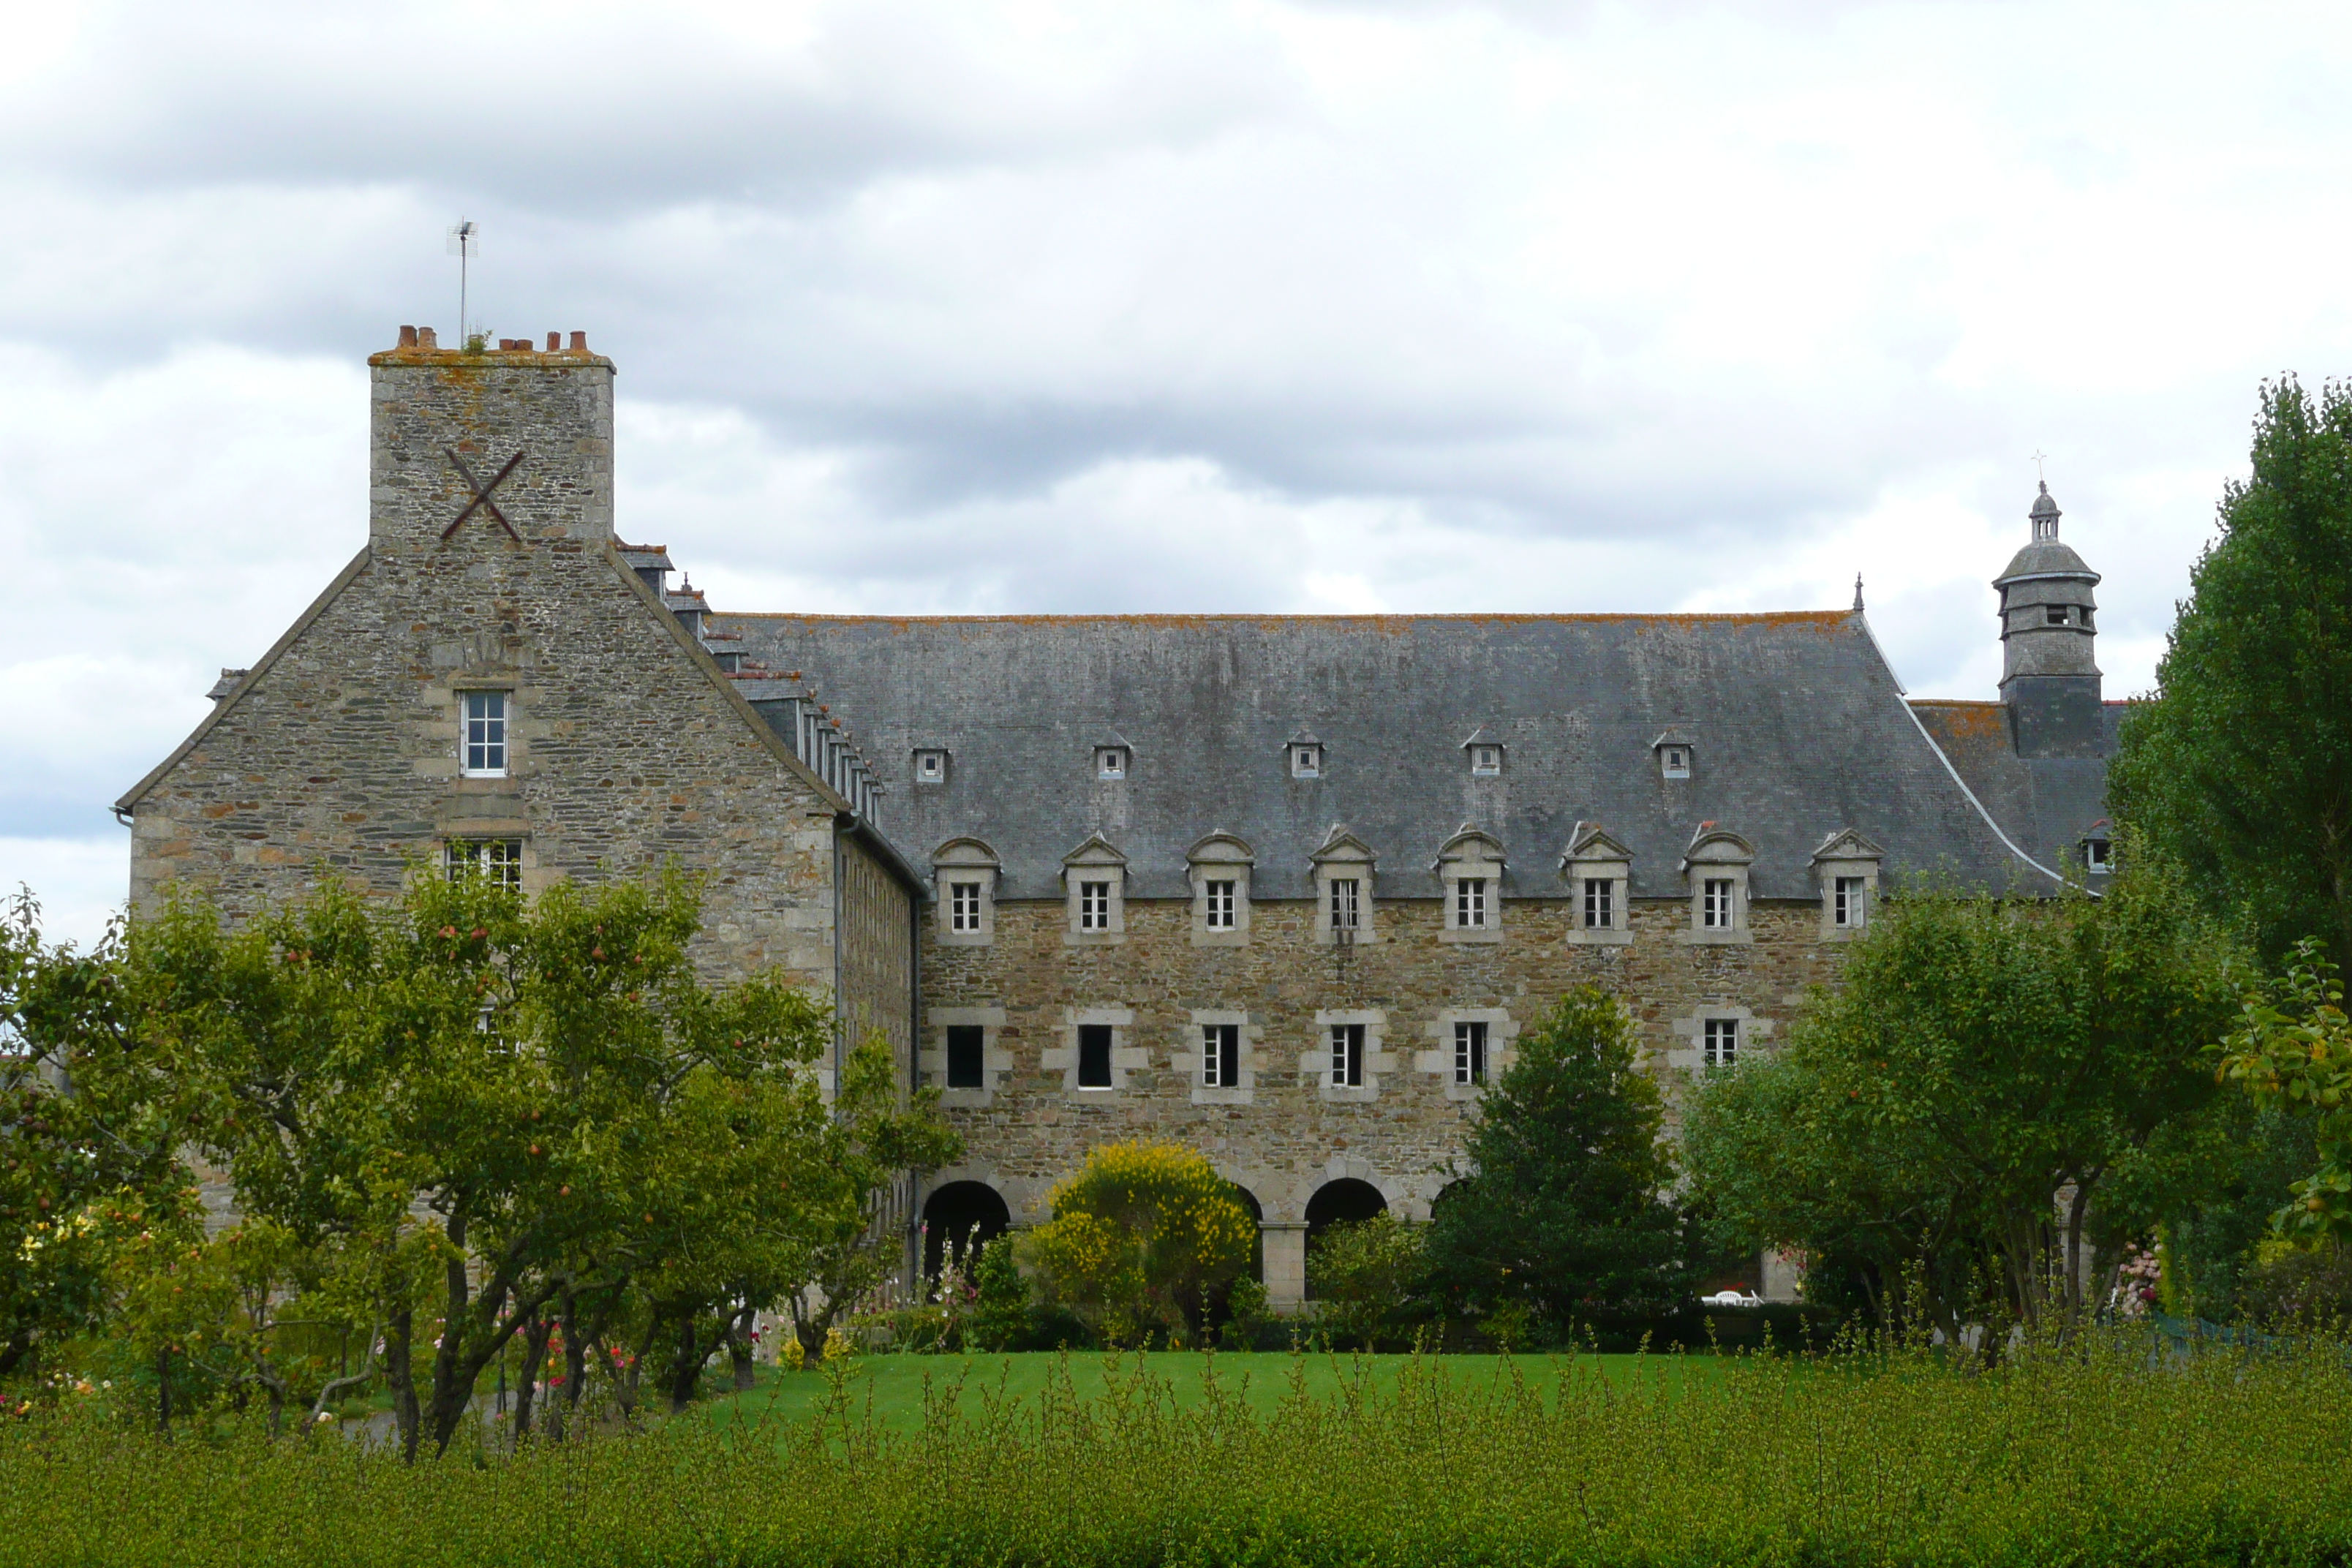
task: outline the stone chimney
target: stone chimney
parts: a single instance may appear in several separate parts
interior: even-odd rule
[[[529,339],[504,340],[497,350],[439,349],[433,330],[403,327],[395,348],[372,356],[370,547],[380,555],[436,552],[457,542],[496,542],[512,547],[562,540],[594,544],[611,538],[613,526],[613,362],[587,351],[584,332],[573,331],[569,350],[536,350]]]

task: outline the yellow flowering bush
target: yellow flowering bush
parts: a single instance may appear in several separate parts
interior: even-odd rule
[[[1068,1307],[1090,1322],[1110,1344],[1139,1342],[1159,1330],[1170,1342],[1191,1341],[1206,1290],[1240,1272],[1251,1258],[1255,1226],[1232,1186],[1200,1153],[1179,1144],[1137,1141],[1097,1146],[1079,1171],[1056,1186],[1048,1197],[1053,1217],[1021,1243],[1021,1256],[1048,1301]]]

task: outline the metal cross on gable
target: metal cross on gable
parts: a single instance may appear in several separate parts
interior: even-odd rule
[[[440,539],[447,541],[477,508],[485,509],[517,542],[521,542],[520,535],[491,498],[491,494],[509,476],[527,454],[520,448],[485,485],[453,447],[445,447],[446,455],[465,479],[472,492],[472,499],[443,531]]]

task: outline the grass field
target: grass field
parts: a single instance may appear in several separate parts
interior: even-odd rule
[[[1159,1352],[1147,1354],[1075,1352],[972,1356],[893,1354],[862,1356],[853,1360],[844,1386],[856,1418],[886,1430],[908,1431],[920,1425],[929,1402],[953,1394],[961,1414],[977,1415],[992,1401],[1027,1414],[1035,1412],[1047,1388],[1066,1379],[1068,1394],[1091,1403],[1110,1382],[1130,1380],[1140,1366],[1180,1410],[1203,1404],[1209,1378],[1254,1415],[1267,1415],[1296,1394],[1327,1402],[1349,1390],[1383,1395],[1393,1394],[1400,1373],[1416,1363],[1411,1355]],[[1460,1393],[1506,1392],[1520,1383],[1549,1400],[1563,1380],[1603,1379],[1623,1392],[1643,1387],[1670,1394],[1717,1379],[1734,1358],[1707,1355],[1451,1355],[1418,1358],[1420,1370]],[[835,1397],[832,1380],[814,1369],[795,1373],[762,1366],[754,1390],[711,1400],[712,1415],[723,1430],[745,1424],[797,1427]]]

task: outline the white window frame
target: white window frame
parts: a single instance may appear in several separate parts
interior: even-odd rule
[[[1314,1016],[1311,1047],[1299,1055],[1301,1079],[1317,1084],[1318,1097],[1326,1101],[1360,1103],[1379,1099],[1382,1078],[1397,1070],[1400,1063],[1385,1051],[1385,1014],[1379,1010],[1318,1010]],[[1347,1084],[1335,1081],[1335,1031],[1343,1028],[1360,1029],[1361,1048],[1357,1059],[1358,1083]]]
[[[976,839],[961,838],[945,844],[933,855],[935,920],[935,940],[941,946],[988,946],[993,944],[995,890],[1001,871],[993,850]],[[964,926],[958,922],[959,902],[954,890],[957,884],[978,884],[978,927]]]
[[[513,746],[511,693],[502,689],[469,689],[457,691],[460,775],[467,778],[500,778],[511,776]]]
[[[1462,1018],[1454,1020],[1454,1084],[1461,1086],[1483,1086],[1492,1080],[1491,1027],[1486,1019]]]
[[[1187,869],[1192,894],[1190,940],[1194,946],[1245,946],[1251,921],[1250,885],[1255,856],[1246,843],[1228,834],[1213,833],[1196,842],[1187,852]],[[1230,884],[1230,906],[1213,900],[1211,889],[1217,883]],[[1211,925],[1212,913],[1230,914],[1229,923]]]
[[[2084,859],[2086,875],[2108,875],[2113,868],[2112,840],[2105,837],[2091,837],[2085,838]]]
[[[1124,912],[1125,859],[1097,835],[1063,862],[1066,903],[1065,945],[1118,945],[1126,941]],[[1090,901],[1087,889],[1098,886],[1102,890],[1099,901]]]
[[[1301,779],[1319,779],[1322,775],[1322,749],[1318,744],[1293,743],[1287,749],[1292,777]]]
[[[1339,884],[1354,881],[1353,906],[1356,922],[1344,944],[1358,945],[1375,941],[1378,909],[1374,858],[1368,847],[1349,835],[1336,833],[1314,858],[1315,937],[1319,945],[1343,944],[1334,918],[1347,896],[1339,890]]]
[[[1425,1047],[1415,1053],[1414,1069],[1436,1079],[1446,1100],[1457,1102],[1475,1101],[1516,1059],[1515,1042],[1520,1027],[1507,1009],[1499,1007],[1462,1007],[1442,1009],[1424,1026]],[[1485,1031],[1484,1079],[1465,1082],[1461,1076],[1464,1026],[1475,1025]]]
[[[1604,876],[1586,875],[1581,877],[1580,918],[1581,929],[1598,931],[1612,931],[1622,929],[1618,916],[1615,879]]]
[[[1677,939],[1685,942],[1706,945],[1747,945],[1755,940],[1748,915],[1749,868],[1754,858],[1754,848],[1730,830],[1703,825],[1680,867],[1688,887],[1689,926]],[[1727,882],[1730,886],[1718,896],[1717,885]]]
[[[1571,836],[1570,848],[1561,856],[1560,869],[1570,883],[1569,942],[1572,945],[1609,946],[1631,944],[1633,939],[1629,853],[1594,823],[1580,821]],[[1605,884],[1611,923],[1596,927],[1588,919],[1587,884]]]
[[[444,862],[446,876],[454,882],[470,871],[478,872],[486,880],[519,892],[523,886],[524,840],[518,837],[498,837],[477,838],[451,838],[445,841]]]
[[[950,931],[961,935],[978,935],[982,931],[985,884],[976,873],[952,877],[947,883],[950,899]]]
[[[1191,1085],[1191,1101],[1195,1104],[1245,1105],[1255,1103],[1255,1090],[1260,1060],[1258,1050],[1265,1031],[1251,1021],[1245,1010],[1192,1010],[1188,1030],[1171,1054],[1170,1068]],[[1213,1076],[1210,1069],[1210,1030],[1230,1030],[1234,1033],[1235,1048],[1234,1070],[1229,1081],[1221,1071]]]
[[[1825,942],[1844,942],[1856,939],[1867,929],[1876,899],[1881,850],[1855,830],[1843,829],[1829,835],[1811,860],[1821,893],[1820,937]],[[1858,881],[1859,898],[1854,897]]]
[[[948,752],[942,749],[928,748],[915,751],[913,763],[913,782],[921,786],[941,785],[947,782],[950,761]]]
[[[1202,1087],[1212,1089],[1239,1088],[1240,1084],[1241,1026],[1231,1021],[1196,1025],[1202,1036],[1201,1082]]]
[[[1127,746],[1097,746],[1095,750],[1095,776],[1098,782],[1125,782],[1131,774],[1132,763],[1131,751]]]
[[[1670,1019],[1667,1027],[1670,1043],[1664,1056],[1667,1068],[1699,1079],[1709,1070],[1709,1025],[1731,1024],[1735,1061],[1749,1061],[1768,1052],[1776,1029],[1775,1021],[1725,995],[1704,999],[1693,1013]]]
[[[1203,878],[1203,926],[1210,931],[1228,932],[1236,929],[1239,882],[1235,877]]]
[[[1719,1016],[1706,1017],[1701,1021],[1701,1057],[1703,1068],[1709,1072],[1737,1066],[1741,1045],[1741,1020],[1735,1016]]]
[[[1340,1022],[1325,1026],[1329,1055],[1327,1083],[1331,1089],[1358,1089],[1365,1087],[1369,1026],[1360,1022]]]
[[[1362,883],[1360,878],[1335,876],[1326,879],[1328,904],[1326,915],[1328,929],[1336,933],[1343,931],[1353,933],[1360,940],[1364,900],[1361,890]]]
[[[1504,937],[1503,888],[1506,867],[1502,844],[1486,833],[1465,827],[1440,847],[1434,868],[1440,879],[1443,900],[1439,921],[1439,942],[1450,943],[1499,942]]]
[[[1658,751],[1661,777],[1670,780],[1688,780],[1692,774],[1692,747],[1678,743],[1661,746]]]
[[[1498,744],[1481,742],[1469,747],[1472,774],[1475,777],[1498,777],[1502,774],[1504,748]]]

